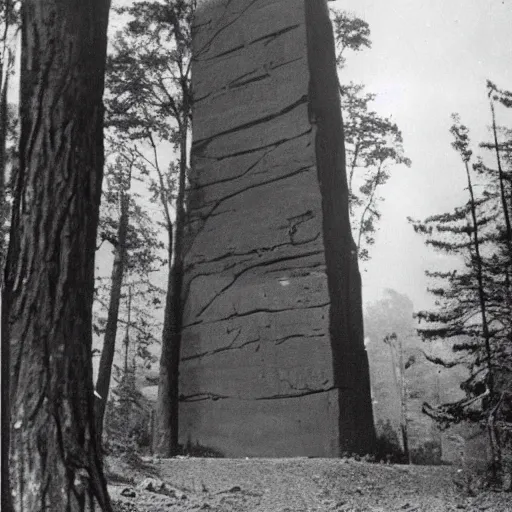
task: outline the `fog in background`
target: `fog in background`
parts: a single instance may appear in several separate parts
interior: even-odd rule
[[[486,80],[490,79],[501,88],[512,90],[512,0],[429,0],[424,2],[407,0],[339,0],[329,3],[331,7],[351,12],[370,24],[372,48],[356,53],[348,53],[346,66],[340,78],[343,83],[351,81],[365,84],[369,92],[378,94],[374,107],[379,114],[392,117],[402,131],[406,156],[412,159],[411,169],[401,165],[391,170],[391,178],[381,191],[385,199],[375,245],[371,250],[372,260],[361,265],[364,301],[372,301],[381,296],[384,288],[392,288],[409,296],[417,309],[431,305],[423,270],[450,263],[445,257],[427,248],[406,220],[408,216],[421,219],[431,214],[445,212],[466,200],[464,168],[457,153],[450,147],[451,112],[459,112],[463,123],[467,125],[477,154],[479,141],[490,140],[487,129],[491,121],[486,91]],[[505,123],[502,108],[497,113],[497,123]],[[507,125],[512,125],[510,113]]]

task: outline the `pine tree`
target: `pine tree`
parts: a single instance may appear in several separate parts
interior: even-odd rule
[[[435,310],[422,311],[417,314],[420,324],[418,331],[424,340],[442,339],[450,343],[460,362],[469,368],[469,376],[460,386],[467,393],[464,399],[437,407],[425,404],[424,411],[444,426],[467,420],[487,426],[495,474],[500,468],[502,461],[502,443],[494,421],[494,416],[510,385],[512,366],[510,339],[511,330],[510,289],[509,276],[511,268],[507,248],[506,226],[500,183],[501,173],[494,173],[479,159],[472,165],[473,153],[470,147],[469,131],[454,114],[451,132],[454,137],[453,147],[460,155],[467,182],[468,201],[450,212],[432,216],[423,221],[412,221],[415,231],[425,237],[427,245],[456,258],[457,268],[450,271],[428,271],[427,275],[436,283],[429,291],[437,298]],[[437,358],[436,362],[448,367],[454,364]]]

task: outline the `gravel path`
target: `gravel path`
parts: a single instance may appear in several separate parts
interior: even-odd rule
[[[152,460],[136,470],[118,459],[107,462],[112,482],[110,490],[118,512],[153,512],[168,511],[181,512],[203,510],[214,512],[381,512],[395,511],[410,512],[478,511],[499,512],[512,512],[512,495],[480,490],[473,496],[464,491],[464,476],[453,467],[441,466],[411,466],[374,464],[347,459],[222,459],[182,458],[184,459]],[[116,479],[132,480],[131,484],[116,482]]]

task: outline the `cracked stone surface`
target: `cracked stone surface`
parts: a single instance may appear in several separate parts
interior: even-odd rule
[[[181,410],[180,439],[212,448],[228,456],[338,456],[342,451],[366,452],[374,440],[366,353],[363,345],[360,282],[348,218],[348,207],[341,120],[335,70],[332,32],[324,0],[200,0],[194,30],[193,92],[195,96],[190,199],[185,261],[184,316],[180,378]]]

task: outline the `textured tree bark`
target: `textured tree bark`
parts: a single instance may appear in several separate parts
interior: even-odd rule
[[[17,180],[2,302],[3,335],[10,345],[10,460],[11,494],[14,510],[32,511],[51,510],[81,511],[94,509],[111,510],[95,434],[91,350],[91,331],[95,246],[103,167],[103,111],[102,102],[109,0],[44,0],[27,0],[23,3],[22,26],[20,169]]]
[[[163,457],[170,457],[178,454],[179,448],[178,438],[179,434],[179,373],[181,346],[182,314],[183,260],[183,249],[185,222],[185,197],[187,154],[187,137],[188,125],[186,119],[183,123],[180,145],[180,169],[176,210],[174,250],[174,262],[170,265],[163,332],[156,420],[153,447],[155,453]],[[170,237],[170,247],[172,247],[172,235]],[[169,262],[173,254],[170,252]]]
[[[127,253],[126,244],[129,216],[128,208],[129,204],[129,197],[124,191],[120,191],[120,214],[117,238],[117,243],[114,253],[114,260],[111,279],[111,287],[108,312],[103,345],[96,384],[95,416],[96,428],[99,444],[101,440],[103,429],[103,423],[110,385],[112,367],[114,358],[121,294]]]
[[[6,157],[7,119],[7,95],[8,75],[6,75],[5,84],[3,79],[4,67],[4,63],[0,61],[0,76],[2,80],[2,86],[0,86],[0,217],[1,229],[4,225],[6,208],[5,201],[5,179]],[[3,394],[1,402],[1,421],[2,443],[1,466],[1,474],[5,476],[2,485],[2,492],[1,509],[9,512],[12,508],[9,497],[9,487],[8,470],[9,466],[8,457],[9,433],[9,404],[8,397]],[[2,362],[9,360],[9,345],[5,339],[5,336],[1,336],[1,358]],[[0,284],[3,284],[3,271],[5,256],[4,240],[2,239],[0,243]],[[1,390],[7,390],[9,386],[9,373],[6,366],[3,366],[1,374]],[[5,332],[3,324],[0,333]]]
[[[6,160],[7,121],[8,120],[7,113],[8,102],[7,101],[8,77],[8,68],[6,72],[5,82],[3,79],[3,63],[0,63],[0,76],[2,79],[2,83],[0,89],[0,174],[0,220],[2,223],[2,227],[5,220],[5,182]],[[4,242],[2,239],[0,242],[1,255],[3,265],[4,251]]]
[[[3,281],[3,272],[6,255],[6,243],[3,235],[9,211],[6,201],[6,183],[8,126],[9,125],[8,104],[9,79],[14,65],[14,53],[6,41],[9,24],[5,21],[5,32],[3,36],[4,44],[2,59],[0,63],[0,167],[0,227],[2,234],[0,241],[0,270],[2,274],[0,277],[0,285]],[[6,12],[5,17],[9,16]]]

